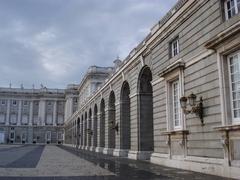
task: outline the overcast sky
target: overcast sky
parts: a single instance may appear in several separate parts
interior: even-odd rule
[[[105,66],[112,66],[112,63],[118,55],[123,60],[129,53],[149,32],[152,26],[175,4],[177,0],[74,0],[0,0],[0,86],[8,87],[11,81],[13,87],[20,87],[21,83],[26,88],[31,88],[33,83],[37,89],[42,84],[50,88],[65,88],[68,83],[79,83],[87,68],[92,65]]]

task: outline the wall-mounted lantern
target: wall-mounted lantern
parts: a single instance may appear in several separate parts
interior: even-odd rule
[[[180,103],[181,107],[183,110],[184,114],[191,114],[189,113],[193,114],[193,113],[197,115],[200,119],[201,120],[201,124],[202,126],[204,125],[203,116],[203,102],[202,97],[200,97],[198,102],[196,101],[197,97],[195,94],[192,93],[187,97],[184,96],[180,98]],[[187,106],[190,105],[191,109],[187,109]],[[187,102],[188,100],[188,104]]]
[[[109,127],[113,130],[115,130],[118,134],[119,128],[118,123],[114,124],[114,121],[110,121],[112,122],[109,122]]]
[[[93,131],[92,130],[88,128],[87,131],[87,132],[89,135],[93,135]]]

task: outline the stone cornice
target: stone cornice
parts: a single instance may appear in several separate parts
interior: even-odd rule
[[[170,65],[165,69],[159,73],[159,76],[162,77],[166,76],[168,74],[177,69],[180,69],[185,67],[185,63],[180,59],[174,63]]]
[[[206,48],[211,49],[216,49],[217,46],[223,42],[227,40],[231,37],[235,35],[240,32],[240,22],[238,22],[236,23],[220,33],[208,41],[205,45]]]

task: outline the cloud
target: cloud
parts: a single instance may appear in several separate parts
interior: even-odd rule
[[[79,83],[83,75],[89,66],[93,65],[106,66],[111,66],[114,59],[119,55],[123,60],[128,54],[148,33],[151,27],[172,7],[176,0],[162,1],[164,0],[124,0],[120,1],[112,0],[106,0],[102,1],[96,0],[57,0],[53,1],[45,0],[38,1],[32,0],[25,0],[23,1],[15,0],[9,1],[0,1],[0,22],[1,26],[0,33],[0,76],[2,77],[0,81],[0,86],[7,86],[10,81],[18,88],[22,82],[27,87],[31,88],[33,82],[38,88],[41,83],[48,87],[65,88],[68,83]]]

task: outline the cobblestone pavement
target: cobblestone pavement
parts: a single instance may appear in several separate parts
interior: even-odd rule
[[[45,146],[37,145],[13,146],[0,145],[0,180],[67,180],[71,179],[76,180],[116,180],[114,179],[121,180],[168,180],[172,179],[187,180],[224,180],[224,178],[213,176],[171,168],[155,165],[145,161],[136,161],[123,158],[118,158],[97,153],[93,153],[88,151],[78,150],[70,147],[49,145]]]

